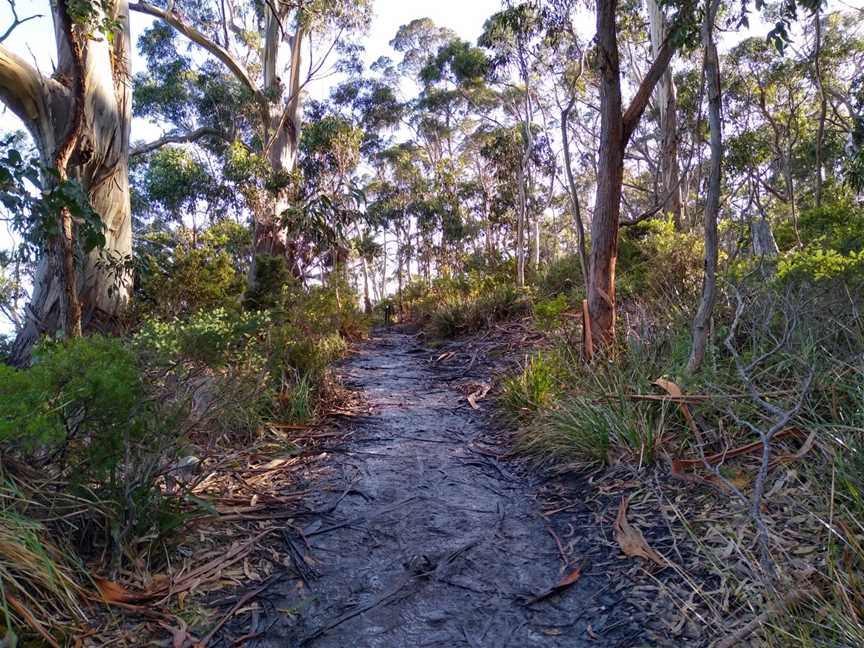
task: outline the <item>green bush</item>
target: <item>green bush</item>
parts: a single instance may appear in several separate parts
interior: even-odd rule
[[[452,277],[444,277],[433,282],[430,287],[419,281],[403,293],[403,304],[410,319],[425,325],[429,333],[436,338],[447,338],[478,331],[496,322],[530,313],[530,293],[513,285],[509,277],[500,274],[486,275],[477,271]]]
[[[285,258],[280,256],[262,255],[256,255],[254,266],[255,275],[250,287],[246,291],[243,297],[244,308],[255,310],[264,310],[278,305],[284,287],[292,282]]]
[[[704,247],[702,239],[697,233],[677,231],[672,220],[650,219],[634,226],[623,229],[619,241],[619,253],[617,265],[617,292],[620,297],[632,296],[654,304],[665,303],[690,304],[695,302],[701,288]]]
[[[572,296],[579,299],[584,298],[585,288],[578,254],[571,254],[560,257],[547,265],[537,284],[539,294],[553,298],[560,295]]]
[[[834,279],[859,280],[864,278],[864,208],[856,204],[851,197],[842,194],[835,197],[835,203],[802,211],[798,220],[798,232],[804,247],[796,247],[797,239],[791,222],[784,222],[776,228],[776,235],[782,252],[777,263],[777,278],[781,283],[804,280],[818,282]]]
[[[341,300],[335,289],[318,287],[306,290],[288,284],[282,288],[279,305],[269,310],[246,312],[220,308],[199,312],[184,320],[165,321],[151,320],[144,323],[135,338],[135,346],[150,367],[164,367],[163,389],[177,392],[176,400],[185,400],[206,411],[206,417],[199,425],[230,436],[253,434],[264,420],[270,418],[310,419],[328,367],[346,352],[348,340],[364,335],[368,327],[367,319],[351,300]],[[189,381],[190,377],[203,373],[207,377]],[[188,386],[182,395],[178,387],[183,385]]]
[[[71,340],[66,343],[45,343],[36,350],[32,367],[20,370],[0,364],[0,442],[14,441],[31,447],[35,445],[54,446],[74,439],[93,454],[88,461],[95,466],[112,466],[117,462],[123,438],[128,435],[139,436],[147,432],[146,415],[141,404],[142,384],[134,353],[115,339],[95,336]]]
[[[98,514],[107,518],[114,544],[110,549],[117,556],[128,539],[148,535],[157,538],[180,521],[174,505],[163,497],[155,483],[159,470],[173,453],[176,444],[174,412],[170,409],[159,409],[147,395],[150,390],[143,380],[135,352],[119,340],[100,336],[93,336],[61,342],[45,343],[36,348],[31,368],[17,369],[0,364],[0,441],[7,452],[14,452],[29,457],[38,464],[50,464],[70,479],[82,503],[89,503]]]
[[[249,229],[229,221],[212,226],[197,235],[185,227],[172,231],[161,231],[144,234],[141,253],[137,307],[143,316],[168,317],[186,316],[199,310],[222,307],[236,308],[246,286],[246,267],[234,261],[244,256],[238,252],[249,245]]]

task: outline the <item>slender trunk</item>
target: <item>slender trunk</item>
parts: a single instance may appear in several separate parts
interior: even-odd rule
[[[68,163],[79,142],[83,125],[83,106],[85,99],[84,72],[82,39],[86,38],[86,34],[80,33],[80,28],[74,25],[68,11],[65,0],[61,0],[57,5],[60,28],[69,47],[72,77],[72,115],[70,128],[56,154],[54,165],[61,185],[68,181]],[[78,293],[78,285],[75,256],[76,244],[70,207],[63,205],[60,210],[56,243],[58,275],[62,288],[60,303],[60,316],[66,338],[80,337],[82,333],[82,311]]]
[[[815,167],[816,174],[815,181],[815,207],[820,207],[822,203],[823,183],[823,150],[825,126],[827,114],[827,99],[822,77],[821,62],[821,26],[820,7],[818,3],[814,12],[815,42],[814,59],[815,74],[819,91],[819,110],[817,132],[816,136]]]
[[[592,331],[598,344],[607,345],[613,341],[615,328],[615,268],[617,259],[620,210],[622,191],[625,138],[622,116],[622,102],[620,82],[620,69],[616,23],[617,0],[597,0],[597,37],[599,72],[601,128],[595,208],[591,226],[591,251],[588,302]]]
[[[381,272],[380,293],[382,298],[387,295],[387,267],[388,251],[387,232],[385,228],[382,234],[382,255]]]
[[[534,220],[533,244],[532,257],[532,265],[535,272],[539,272],[540,267],[541,249],[541,215],[539,210]]]
[[[575,104],[575,98],[561,111],[561,130],[565,167],[574,221],[576,226],[580,267],[587,294],[589,277],[588,268],[588,258],[586,246],[584,225],[582,220],[581,209],[578,193],[572,169],[572,162],[570,152],[568,123],[570,112]]]
[[[31,302],[26,311],[26,319],[13,347],[13,359],[18,365],[28,362],[32,346],[43,334],[56,332],[80,317],[64,308],[63,302],[76,301],[66,288],[73,288],[81,307],[80,326],[86,330],[107,330],[115,326],[131,296],[132,278],[127,266],[132,254],[131,215],[128,177],[129,133],[131,122],[131,93],[129,78],[130,39],[127,1],[117,0],[110,6],[111,18],[121,25],[111,41],[106,38],[88,38],[81,43],[80,64],[83,92],[81,127],[66,165],[68,177],[79,182],[104,225],[105,246],[84,256],[77,265],[73,264],[74,282],[65,282],[55,254],[42,254],[34,277]],[[73,130],[74,92],[56,79],[75,79],[74,53],[56,4],[53,8],[58,51],[58,71],[54,78],[43,77],[23,59],[0,47],[0,99],[21,117],[34,139],[44,166],[55,167],[61,147]],[[64,219],[62,237],[69,243],[71,221]],[[68,273],[69,247],[64,245],[63,259]]]
[[[720,207],[721,169],[723,152],[721,112],[722,108],[719,60],[714,35],[714,21],[720,0],[712,0],[704,19],[703,29],[704,57],[704,67],[707,85],[711,157],[705,209],[704,224],[705,255],[702,297],[693,324],[693,342],[687,370],[692,374],[698,372],[703,361],[708,341],[710,323],[716,298],[716,279],[718,259],[718,237],[717,224]]]
[[[667,213],[672,215],[676,228],[681,229],[683,223],[682,214],[682,195],[679,175],[677,119],[677,89],[673,79],[672,70],[667,68],[657,84],[655,93],[659,114],[660,136],[660,170],[661,174],[660,195],[665,198],[664,208]],[[668,36],[666,20],[657,0],[647,0],[653,56],[657,57],[664,42]]]
[[[371,312],[372,308],[370,297],[369,276],[367,259],[365,257],[361,257],[361,266],[363,279],[364,297],[364,312],[368,314]]]
[[[517,285],[521,287],[525,285],[525,228],[527,212],[527,201],[526,190],[524,180],[524,169],[520,161],[517,174],[518,184],[519,202],[518,206],[516,239]]]

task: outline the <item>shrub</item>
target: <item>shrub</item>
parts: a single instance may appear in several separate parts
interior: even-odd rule
[[[237,253],[248,245],[249,229],[229,221],[212,226],[197,235],[185,227],[172,231],[162,231],[146,234],[142,243],[137,308],[144,316],[169,317],[186,316],[199,310],[221,307],[236,308],[246,284],[246,267],[234,260],[243,256]]]
[[[546,267],[538,282],[538,290],[540,294],[549,297],[555,297],[560,295],[573,296],[581,299],[585,292],[584,282],[582,275],[580,262],[578,254],[569,254],[555,260]]]
[[[677,231],[672,220],[651,219],[624,229],[620,238],[617,270],[617,291],[621,297],[634,296],[654,304],[664,303],[685,304],[694,304],[701,288],[704,242],[698,234]]]
[[[243,298],[244,307],[248,309],[263,310],[276,306],[279,302],[283,287],[292,282],[285,259],[281,256],[257,255],[254,262],[255,275],[250,287],[246,291]]]
[[[133,351],[119,340],[97,336],[43,344],[35,350],[33,366],[24,370],[0,365],[0,442],[37,465],[51,464],[71,481],[80,501],[90,503],[94,515],[107,518],[114,557],[119,560],[120,549],[130,537],[158,537],[178,521],[171,504],[164,499],[155,485],[156,478],[175,447],[173,411],[157,407],[150,399]]]
[[[562,320],[562,315],[567,309],[569,305],[565,295],[559,294],[557,297],[539,301],[534,304],[534,316],[538,326],[541,330],[550,331],[557,329],[561,326]]]

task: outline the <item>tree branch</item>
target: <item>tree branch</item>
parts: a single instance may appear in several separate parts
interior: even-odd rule
[[[14,0],[8,0],[13,17],[13,22],[4,33],[0,37],[0,43],[6,40],[18,26],[36,18],[41,18],[43,14],[36,14],[20,19],[17,13]]]
[[[206,137],[210,137],[217,138],[229,143],[234,141],[229,135],[218,129],[207,127],[202,127],[193,131],[185,133],[171,133],[151,142],[134,147],[130,152],[130,157],[140,156],[151,152],[169,144],[191,143]]]
[[[19,117],[37,138],[46,134],[40,131],[40,124],[45,123],[48,117],[47,112],[48,94],[70,97],[68,89],[58,82],[40,74],[38,70],[25,60],[0,43],[0,101]]]
[[[165,10],[145,2],[129,2],[129,10],[159,18],[221,61],[232,73],[253,95],[258,104],[266,124],[269,120],[269,103],[266,97],[258,87],[245,67],[226,49],[191,25],[184,22],[179,14],[169,9]]]
[[[676,23],[669,31],[648,71],[642,80],[635,94],[623,115],[623,145],[626,147],[650,99],[655,87],[667,69],[676,50],[671,43],[672,38],[689,18],[693,10],[693,3],[687,8],[683,9]]]

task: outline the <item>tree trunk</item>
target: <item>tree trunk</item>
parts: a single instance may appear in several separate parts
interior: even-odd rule
[[[591,249],[588,300],[591,328],[595,343],[601,346],[610,344],[614,340],[615,320],[615,268],[617,259],[619,222],[622,193],[624,153],[627,144],[639,122],[654,88],[668,67],[674,50],[668,38],[664,42],[626,109],[623,113],[620,80],[620,62],[618,49],[616,19],[617,0],[597,0],[596,9],[601,127],[595,208],[591,226]]]
[[[714,35],[714,21],[720,0],[712,0],[706,13],[703,26],[704,64],[708,95],[708,110],[711,154],[704,221],[704,231],[705,253],[702,297],[693,324],[693,340],[691,352],[688,362],[688,372],[693,374],[699,371],[703,361],[708,341],[709,327],[716,298],[716,279],[718,259],[718,235],[717,224],[720,207],[721,169],[723,153],[721,111],[721,91],[719,61]]]
[[[372,310],[372,306],[370,298],[369,278],[368,265],[366,257],[361,257],[361,266],[363,279],[364,299],[364,312],[368,315]]]
[[[527,212],[527,202],[526,189],[524,180],[525,176],[524,169],[521,162],[518,168],[518,210],[517,219],[516,248],[517,278],[516,276],[517,285],[521,287],[525,285],[525,232]]]
[[[304,32],[301,26],[287,39],[283,37],[283,21],[288,19],[285,9],[280,16],[273,13],[273,5],[268,4],[266,8],[263,84],[270,109],[262,112],[265,152],[275,179],[280,180],[292,172],[296,164],[299,144],[300,116],[300,103],[301,49]],[[269,256],[285,259],[290,271],[296,277],[299,266],[291,251],[283,221],[283,215],[292,202],[287,188],[278,188],[270,197],[264,210],[254,215],[254,253],[249,275],[249,288],[256,292],[260,287],[256,257]],[[281,107],[285,89],[282,79],[288,79],[288,97],[284,110],[273,111],[272,107]],[[281,47],[283,39],[289,42],[290,48],[286,55],[285,48]]]
[[[814,60],[815,74],[819,91],[819,105],[818,122],[815,146],[815,169],[816,173],[815,182],[815,207],[820,207],[822,203],[823,185],[823,153],[825,126],[827,115],[827,98],[822,77],[821,62],[821,50],[822,46],[820,4],[817,4],[814,13],[815,42],[814,51]]]
[[[569,141],[569,118],[570,112],[575,104],[575,96],[561,112],[561,130],[564,158],[564,163],[574,220],[576,226],[578,250],[582,280],[585,284],[586,294],[588,289],[589,274],[588,270],[589,264],[585,238],[585,229],[582,219],[580,202],[573,172]],[[579,76],[581,77],[581,68]]]
[[[613,342],[615,325],[615,268],[617,259],[619,222],[622,191],[625,138],[622,117],[622,102],[620,82],[620,68],[615,19],[617,0],[597,0],[597,39],[599,70],[601,126],[595,208],[591,226],[590,273],[588,299],[592,331],[598,344],[605,345]]]
[[[68,177],[80,182],[89,198],[92,209],[99,214],[105,226],[105,247],[76,258],[76,287],[82,310],[81,323],[86,330],[103,330],[112,328],[131,297],[132,277],[127,267],[132,254],[131,213],[128,174],[129,137],[131,122],[131,91],[129,79],[130,38],[127,1],[114,0],[109,18],[119,21],[121,27],[110,42],[106,37],[87,39],[81,46],[81,68],[83,72],[83,124],[67,165]],[[34,139],[44,167],[54,168],[59,148],[69,135],[74,107],[74,92],[55,79],[74,79],[73,56],[68,38],[55,5],[54,16],[59,68],[53,78],[44,77],[23,59],[0,46],[0,99],[22,119]],[[13,350],[13,358],[17,364],[27,363],[33,345],[43,334],[56,332],[64,327],[62,305],[65,288],[55,255],[43,254],[34,277],[32,298]]]
[[[663,198],[665,213],[671,214],[677,229],[681,229],[683,221],[682,216],[682,195],[679,175],[677,119],[677,89],[674,82],[671,69],[667,68],[658,82],[655,93],[659,114],[660,138],[660,169],[661,173],[660,194]],[[656,0],[647,0],[653,56],[657,57],[668,34],[666,18]]]

